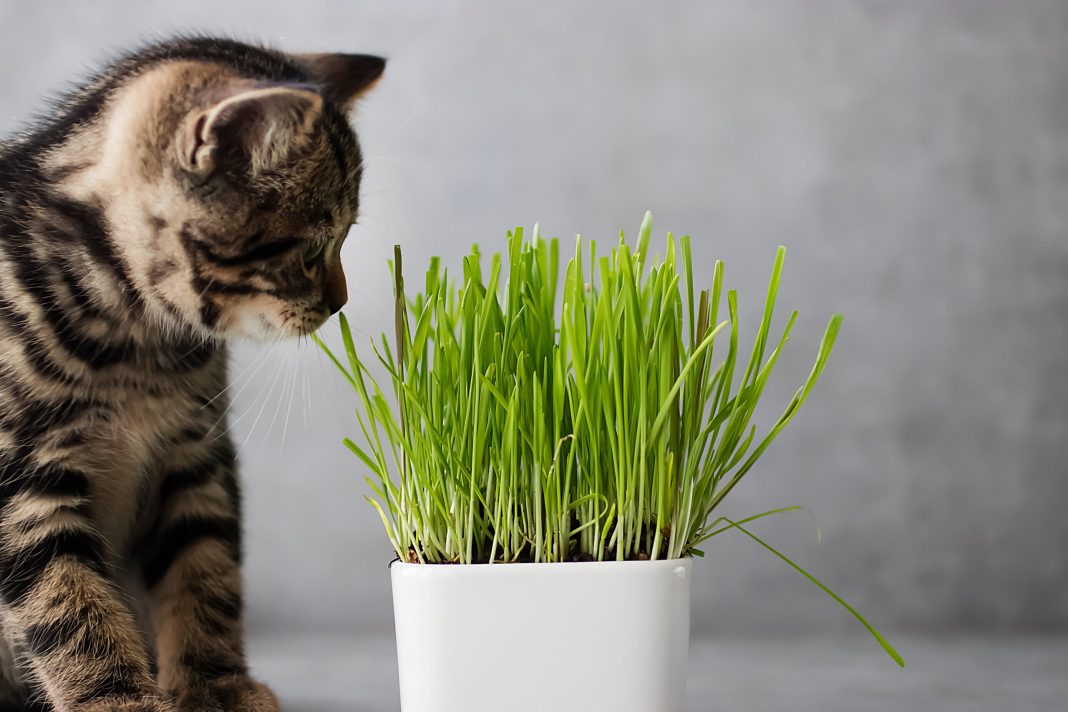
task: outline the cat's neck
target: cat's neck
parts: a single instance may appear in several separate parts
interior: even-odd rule
[[[6,239],[21,240],[33,246],[25,270],[47,271],[64,279],[70,306],[91,312],[107,325],[103,339],[132,339],[141,344],[165,350],[206,343],[219,347],[198,323],[153,292],[152,270],[167,266],[158,243],[161,230],[151,211],[162,202],[177,199],[158,178],[161,166],[146,166],[142,156],[154,154],[136,143],[167,128],[158,126],[157,106],[174,80],[173,65],[140,74],[130,81],[92,90],[91,86],[68,99],[54,119],[33,133],[19,136],[0,149],[0,211],[10,213],[0,230]]]
[[[13,284],[18,284],[28,297],[20,306],[31,319],[35,313],[52,325],[60,339],[84,340],[87,333],[100,351],[135,347],[144,357],[207,348],[214,351],[221,348],[186,326],[180,316],[163,312],[149,301],[134,277],[97,195],[71,194],[57,178],[78,169],[55,162],[49,167],[17,165],[19,182],[6,181],[0,188],[0,273]],[[0,173],[10,177],[14,168],[0,154]],[[79,335],[73,335],[76,321]]]

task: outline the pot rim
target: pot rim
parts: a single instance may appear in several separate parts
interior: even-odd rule
[[[413,563],[396,560],[390,564],[390,570],[400,574],[417,574],[421,576],[442,576],[485,575],[491,572],[498,572],[502,575],[520,573],[526,574],[541,573],[571,574],[585,572],[592,573],[612,570],[647,571],[651,573],[655,571],[671,571],[681,566],[688,571],[692,568],[693,557],[671,559],[573,562],[535,562],[458,564],[439,564]]]

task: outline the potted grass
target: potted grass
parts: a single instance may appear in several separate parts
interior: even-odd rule
[[[368,472],[372,503],[398,556],[391,567],[403,712],[573,712],[593,710],[672,712],[682,709],[687,669],[691,568],[708,540],[729,530],[744,535],[789,564],[851,613],[900,665],[900,655],[855,609],[749,529],[751,521],[792,509],[774,509],[737,520],[718,515],[718,508],[803,405],[824,370],[842,320],[831,316],[810,373],[766,434],[752,425],[753,414],[798,314],[792,313],[775,340],[771,328],[785,250],[777,250],[754,344],[742,351],[736,292],[723,290],[724,264],[716,262],[708,288],[695,288],[690,240],[667,237],[663,258],[650,259],[651,216],[646,213],[633,251],[622,238],[604,256],[581,238],[562,272],[558,241],[510,232],[505,253],[485,260],[476,245],[454,277],[433,258],[417,294],[406,288],[399,247],[393,262],[396,332],[358,350],[343,314],[340,320],[343,355],[320,344],[357,392],[360,441],[345,440]],[[378,384],[365,353],[372,353],[389,389]]]

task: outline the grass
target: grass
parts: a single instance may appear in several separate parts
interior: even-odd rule
[[[716,261],[709,287],[695,289],[690,239],[667,236],[665,258],[650,261],[651,216],[646,213],[633,251],[623,238],[602,256],[595,242],[578,239],[562,274],[559,241],[525,237],[521,227],[509,233],[506,253],[484,258],[476,245],[455,278],[434,257],[419,292],[409,300],[398,247],[393,264],[396,320],[392,346],[385,333],[370,346],[388,376],[393,406],[359,354],[344,314],[340,321],[344,352],[341,359],[317,340],[359,395],[358,421],[363,442],[344,441],[366,468],[374,506],[400,559],[424,563],[548,562],[677,558],[703,554],[700,547],[712,536],[736,528],[790,564],[860,620],[898,663],[902,659],[863,617],[808,573],[743,526],[755,520],[797,508],[780,508],[735,521],[712,515],[803,405],[825,368],[843,318],[831,316],[811,370],[770,429],[758,435],[752,416],[798,315],[791,313],[777,339],[770,332],[786,249],[777,250],[756,337],[748,351],[739,344],[738,294],[723,290],[724,264]]]

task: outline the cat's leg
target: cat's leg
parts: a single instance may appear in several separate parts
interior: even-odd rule
[[[195,712],[276,712],[280,707],[271,690],[249,678],[244,651],[241,561],[241,527],[239,494],[232,446],[227,442],[205,440],[182,448],[181,467],[172,459],[170,465],[175,468],[163,476],[159,492],[158,521],[141,557],[144,580],[148,589],[156,628],[156,646],[160,687],[175,698],[183,711]]]
[[[20,670],[18,662],[19,655],[17,642],[8,637],[6,631],[0,638],[0,712],[23,712],[27,709],[33,709],[28,705],[31,695],[25,680],[25,670]],[[39,693],[35,698],[42,698]],[[4,613],[0,611],[0,617]]]
[[[85,473],[53,463],[20,468],[9,462],[0,485],[0,596],[3,600],[4,627],[7,634],[16,636],[23,661],[34,682],[51,704],[65,712],[101,712],[119,710],[131,712],[162,712],[173,709],[161,696],[151,673],[148,652],[129,610],[123,605],[112,578],[107,544],[99,535],[90,518],[90,484]]]

